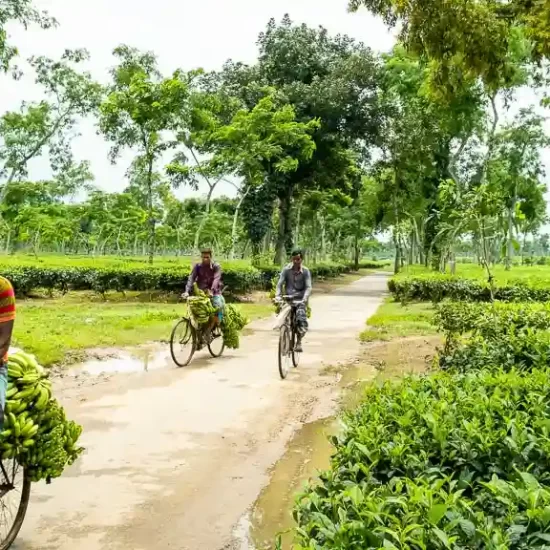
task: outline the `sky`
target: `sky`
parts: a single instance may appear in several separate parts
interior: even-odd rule
[[[188,70],[199,67],[208,71],[220,68],[227,59],[253,63],[257,55],[256,38],[272,17],[279,21],[287,12],[295,22],[315,26],[322,25],[332,34],[347,34],[361,41],[376,51],[388,51],[395,41],[394,32],[387,29],[383,22],[364,11],[353,14],[347,12],[347,0],[199,0],[156,0],[152,3],[145,0],[95,0],[91,3],[80,0],[35,0],[36,7],[47,11],[59,21],[59,27],[50,30],[10,28],[11,41],[19,48],[21,60],[37,54],[58,58],[65,49],[85,48],[90,52],[91,60],[86,67],[98,81],[106,83],[115,60],[110,53],[117,45],[125,44],[157,54],[160,69],[166,75],[178,68]],[[83,121],[79,128],[80,136],[74,140],[73,149],[77,160],[89,160],[95,177],[95,185],[107,191],[120,191],[126,186],[125,173],[131,161],[131,152],[123,156],[113,166],[107,158],[109,146],[98,134],[93,121]],[[40,92],[30,74],[16,82],[6,77],[0,77],[0,103],[3,111],[17,108],[22,100],[40,100]],[[38,159],[30,165],[30,179],[44,179],[49,177],[48,159]],[[518,106],[526,106],[537,100],[530,91],[521,94]],[[216,194],[234,194],[232,186],[222,183]],[[189,189],[179,191],[179,197],[197,194]],[[546,164],[550,167],[550,153],[545,151]],[[206,193],[203,187],[198,193]]]

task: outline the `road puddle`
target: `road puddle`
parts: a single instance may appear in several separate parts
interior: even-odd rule
[[[77,367],[69,369],[68,373],[72,375],[84,374],[92,376],[97,376],[105,374],[145,372],[169,367],[173,365],[168,347],[167,345],[165,351],[158,348],[143,348],[131,350],[117,350],[110,355],[108,350],[104,350],[97,354],[93,359],[89,359]]]
[[[339,415],[306,424],[295,434],[289,445],[285,454],[272,469],[269,483],[261,493],[246,520],[249,525],[249,532],[247,548],[257,550],[274,549],[277,536],[281,537],[282,548],[286,550],[292,548],[294,521],[292,517],[293,505],[297,494],[310,482],[314,482],[319,472],[329,467],[332,448],[329,437],[338,434],[343,428]],[[365,385],[371,381],[376,373],[370,366],[356,365],[342,369],[330,369],[326,372],[337,377],[339,386],[343,389],[341,408],[351,408],[359,402]]]

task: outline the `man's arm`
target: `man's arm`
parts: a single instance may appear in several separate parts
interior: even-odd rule
[[[306,269],[304,273],[305,285],[306,286],[304,294],[304,299],[303,297],[304,302],[307,302],[311,294],[312,290],[312,282],[311,273],[309,269]]]
[[[6,358],[11,344],[12,336],[14,325],[14,320],[9,321],[0,323],[0,362]]]
[[[221,282],[221,278],[222,272],[221,267],[219,264],[215,264],[213,268],[214,272],[214,275],[211,288],[212,292],[215,292],[220,290]]]
[[[283,286],[285,282],[286,278],[286,268],[283,268],[283,269],[280,274],[278,282],[276,288],[276,298],[281,298]]]
[[[190,294],[191,294],[193,287],[193,285],[197,277],[198,271],[198,265],[195,265],[192,270],[188,278],[187,284],[185,289],[185,293]]]

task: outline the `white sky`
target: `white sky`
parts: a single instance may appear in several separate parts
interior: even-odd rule
[[[38,8],[48,10],[60,23],[58,28],[46,31],[32,29],[25,31],[19,28],[11,28],[11,41],[19,47],[21,59],[34,55],[60,56],[66,48],[87,48],[92,56],[88,67],[94,77],[103,82],[107,82],[108,70],[115,64],[110,52],[120,43],[155,52],[162,71],[167,74],[178,68],[186,70],[199,67],[209,70],[219,69],[227,59],[253,63],[257,54],[256,39],[271,17],[279,20],[288,12],[294,21],[312,26],[323,25],[333,34],[344,33],[358,39],[376,51],[388,51],[395,40],[383,23],[364,11],[357,14],[347,13],[347,0],[203,0],[199,1],[179,0],[156,0],[153,4],[144,0],[34,0]],[[85,121],[80,126],[81,137],[75,140],[73,149],[78,160],[90,160],[98,187],[110,191],[121,191],[126,184],[124,175],[131,159],[131,154],[121,157],[114,167],[107,159],[108,145],[96,132],[93,121]],[[0,111],[16,109],[21,101],[40,99],[39,92],[30,75],[15,83],[7,77],[0,77]],[[48,178],[49,174],[48,163],[44,158],[31,164],[30,179]],[[519,105],[525,106],[536,101],[530,91],[521,95]],[[217,195],[224,193],[233,194],[232,187],[220,185]],[[185,189],[178,195],[187,196],[195,193]],[[550,156],[545,151],[545,158],[550,167]]]

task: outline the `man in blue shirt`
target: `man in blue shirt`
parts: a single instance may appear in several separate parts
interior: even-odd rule
[[[307,303],[312,291],[311,273],[303,264],[303,254],[301,250],[297,249],[292,252],[292,262],[283,269],[280,275],[276,290],[276,300],[281,300],[283,292],[283,286],[285,295],[294,296],[298,303],[296,307],[296,319],[298,330],[298,340],[296,344],[295,351],[302,352],[302,339],[308,331],[307,308]]]

